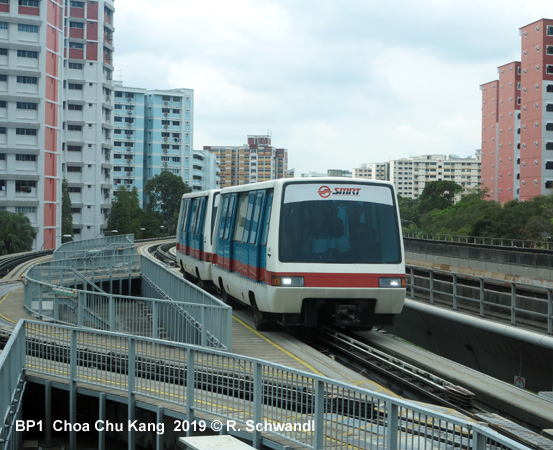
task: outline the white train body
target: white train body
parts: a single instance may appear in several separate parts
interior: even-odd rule
[[[312,178],[308,179],[285,179],[221,189],[216,219],[213,228],[211,280],[223,293],[226,298],[232,297],[253,307],[256,326],[261,328],[272,320],[288,325],[311,326],[334,324],[366,330],[374,325],[391,323],[395,315],[401,312],[405,299],[405,263],[398,208],[394,188],[392,183],[338,178]]]

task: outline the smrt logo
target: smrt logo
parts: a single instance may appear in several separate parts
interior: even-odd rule
[[[322,198],[326,198],[330,196],[332,191],[331,190],[328,186],[322,186],[318,189],[318,193]]]

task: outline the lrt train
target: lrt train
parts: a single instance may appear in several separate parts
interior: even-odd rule
[[[348,180],[341,178],[314,178],[310,179],[284,179],[183,195],[177,235],[177,258],[184,275],[202,284],[211,283],[221,292],[224,301],[236,300],[253,307],[255,327],[260,330],[270,328],[276,321],[284,326],[316,327],[325,324],[367,330],[376,325],[391,324],[395,315],[401,312],[405,299],[405,262],[397,199],[392,183],[358,179]]]

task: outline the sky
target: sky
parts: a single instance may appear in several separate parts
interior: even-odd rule
[[[248,135],[271,134],[274,147],[288,149],[290,167],[297,174],[338,169],[350,170],[361,165],[435,153],[471,157],[481,145],[481,85],[498,78],[497,66],[521,59],[519,28],[542,18],[553,18],[552,0],[196,0],[116,0],[114,77],[128,87],[155,89],[189,88],[194,90],[194,149],[199,150],[208,145],[240,146],[246,143]]]

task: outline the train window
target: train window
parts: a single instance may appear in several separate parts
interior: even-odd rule
[[[188,227],[188,231],[194,234],[195,232],[197,216],[198,216],[198,207],[199,203],[198,199],[193,199],[192,202],[192,206],[191,208],[192,212],[190,222],[190,226]]]
[[[239,197],[238,202],[236,220],[233,238],[234,241],[242,241],[246,224],[246,220],[248,208],[248,194],[241,194]]]
[[[182,227],[182,231],[186,231],[187,222],[189,206],[189,199],[183,199],[182,213],[183,217]]]
[[[213,199],[212,213],[211,220],[211,236],[213,240],[213,237],[215,222],[220,201],[220,195],[219,193],[215,193]]]
[[[254,211],[251,220],[250,230],[249,243],[251,244],[255,244],[257,239],[257,233],[259,224],[259,220],[264,194],[263,190],[257,193]]]
[[[273,192],[269,192],[267,195],[267,199],[265,208],[265,212],[263,226],[262,233],[261,246],[267,246],[269,227],[270,221],[272,208],[273,196]]]
[[[256,197],[256,193],[249,193],[248,202],[248,206],[247,210],[246,217],[244,232],[242,238],[242,242],[248,243],[250,231],[252,223],[252,216]]]
[[[230,198],[227,195],[223,200],[221,216],[219,227],[219,238],[223,238],[224,236],[225,226],[227,218],[228,208]]]
[[[203,219],[205,207],[205,197],[201,197],[201,198],[196,199],[196,212],[195,221],[193,224],[193,233],[197,235],[202,233],[201,232],[201,228],[203,223]]]
[[[279,255],[281,261],[290,262],[353,263],[397,263],[401,261],[401,253],[397,217],[395,207],[391,202],[369,201],[339,200],[312,200],[288,202],[283,204],[281,216]]]
[[[234,211],[236,200],[236,195],[231,195],[229,201],[226,218],[225,225],[224,235],[224,239],[227,240],[230,238],[230,234],[232,226],[232,219]]]

